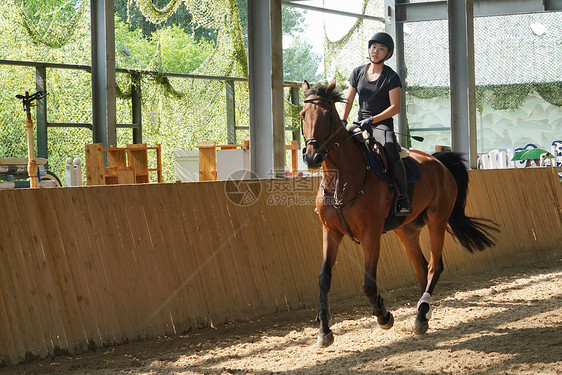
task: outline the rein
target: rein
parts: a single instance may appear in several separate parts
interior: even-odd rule
[[[343,215],[342,210],[343,206],[350,204],[352,206],[364,193],[364,189],[367,183],[370,169],[369,163],[367,161],[365,174],[360,189],[352,198],[345,200],[339,197],[338,193],[340,180],[337,177],[334,193],[330,193],[324,184],[324,175],[321,185],[324,196],[328,198],[325,202],[329,202],[328,204],[335,208],[341,220],[348,235],[356,244],[361,244],[353,235]],[[329,116],[330,128],[328,134],[331,134],[330,139],[324,148],[319,151],[323,154],[325,158],[329,158],[333,164],[336,164],[332,158],[328,154],[340,146],[340,142],[335,142],[328,148],[330,141],[341,129],[340,127],[332,133],[333,114],[331,110],[328,111]],[[304,134],[304,127],[302,117],[301,119],[301,132],[306,141],[306,145],[317,143],[319,141],[315,138],[306,138]],[[306,103],[316,103],[318,101],[323,100],[328,102],[333,105],[333,101],[322,97],[315,97],[313,98],[308,98],[303,101]],[[348,183],[345,183],[342,189],[342,198],[344,194]],[[343,142],[345,142],[353,138],[353,135],[349,135]],[[338,152],[339,165],[341,165],[341,157]]]

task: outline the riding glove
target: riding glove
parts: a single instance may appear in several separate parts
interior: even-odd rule
[[[372,116],[367,117],[369,118],[364,119],[359,122],[360,129],[363,131],[366,130],[370,132],[371,132],[372,122]]]

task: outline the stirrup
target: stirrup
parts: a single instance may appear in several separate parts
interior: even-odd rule
[[[412,213],[411,205],[408,196],[404,194],[402,194],[396,198],[395,210],[396,216],[406,216]]]

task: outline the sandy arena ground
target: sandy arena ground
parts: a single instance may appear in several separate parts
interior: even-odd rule
[[[504,268],[490,272],[440,281],[433,302],[433,315],[428,333],[423,336],[413,336],[417,287],[413,286],[383,292],[386,306],[395,315],[395,325],[390,331],[382,331],[370,315],[366,297],[332,304],[334,344],[325,350],[316,347],[317,324],[314,320],[315,309],[277,314],[255,321],[204,329],[183,335],[127,344],[69,358],[62,357],[1,369],[1,374],[289,374],[562,374],[562,259],[552,262]]]

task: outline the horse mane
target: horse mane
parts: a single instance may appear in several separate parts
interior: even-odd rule
[[[305,97],[308,97],[310,95],[314,95],[330,100],[334,102],[344,102],[344,96],[342,92],[334,85],[318,84],[313,87],[305,91]]]

